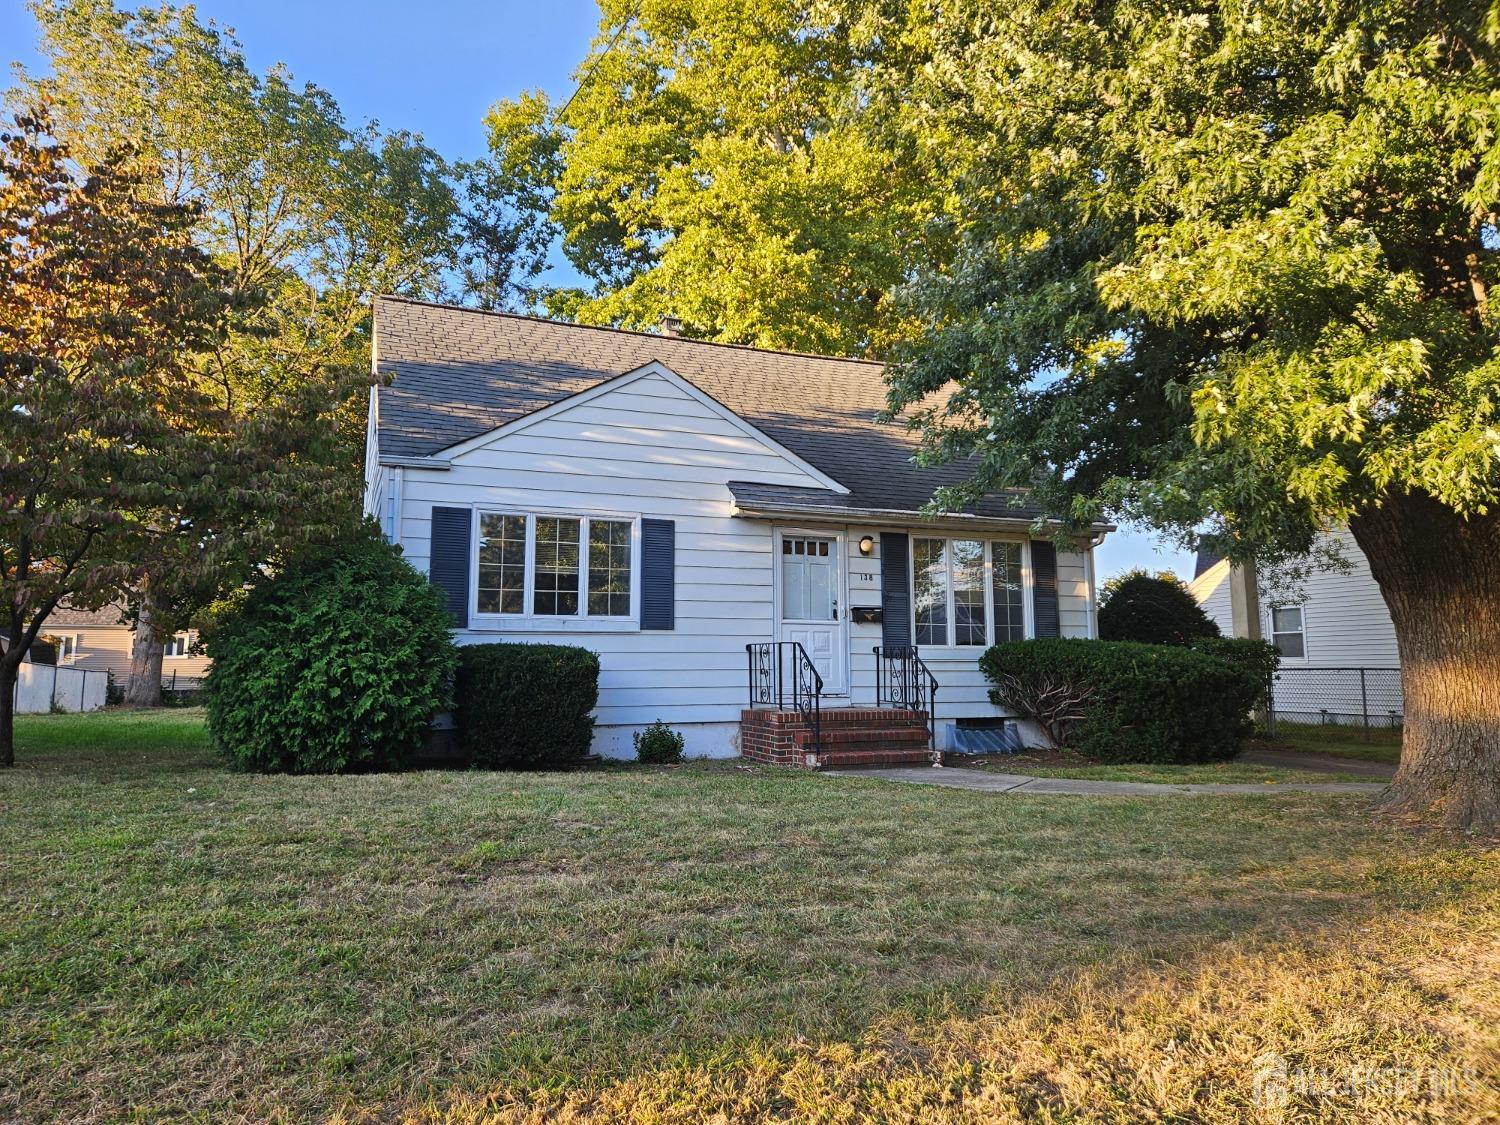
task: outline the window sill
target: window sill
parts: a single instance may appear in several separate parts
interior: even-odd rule
[[[477,614],[471,616],[466,632],[505,633],[616,633],[641,632],[639,622],[633,618],[523,617],[511,618]]]

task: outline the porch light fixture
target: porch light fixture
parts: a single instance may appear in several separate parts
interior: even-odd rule
[[[859,551],[862,556],[868,556],[872,554],[874,546],[873,536],[865,535],[859,540],[858,547]]]

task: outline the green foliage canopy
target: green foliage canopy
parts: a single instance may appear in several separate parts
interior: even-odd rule
[[[931,457],[976,456],[975,485],[941,498],[954,503],[978,489],[1021,484],[1056,514],[1080,522],[1113,512],[1186,536],[1208,519],[1220,548],[1235,556],[1305,551],[1314,532],[1406,491],[1421,491],[1463,516],[1486,512],[1500,490],[1500,337],[1490,292],[1500,241],[1500,99],[1496,93],[1496,18],[1478,5],[1369,0],[1334,7],[1293,3],[1103,4],[1086,0],[1025,0],[1001,7],[971,3],[931,24],[931,59],[913,90],[904,125],[963,155],[960,249],[952,269],[925,274],[907,293],[927,328],[896,371],[893,405],[912,408],[945,387],[957,393],[920,411]]]

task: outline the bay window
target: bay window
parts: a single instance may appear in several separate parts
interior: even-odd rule
[[[629,520],[522,513],[480,512],[478,521],[476,613],[533,617],[627,617],[631,616],[634,524]]]
[[[917,645],[983,647],[996,642],[1022,639],[1026,636],[1023,543],[972,539],[914,538],[912,551],[913,579],[914,640]]]

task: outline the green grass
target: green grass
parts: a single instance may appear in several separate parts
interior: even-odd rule
[[[1292,724],[1280,722],[1277,728],[1277,738],[1266,742],[1267,747],[1392,764],[1397,764],[1400,758],[1402,731],[1385,728],[1371,728],[1367,742],[1362,728],[1336,725]]]
[[[560,774],[430,773],[353,777],[267,777],[230,774],[204,746],[195,712],[22,718],[17,769],[0,774],[0,818],[8,839],[0,895],[0,1120],[403,1120],[477,1124],[540,1119],[648,1121],[747,1120],[1243,1120],[1250,1117],[1254,1060],[1272,1050],[1302,1067],[1405,1066],[1493,1075],[1500,1055],[1500,857],[1476,844],[1409,832],[1372,816],[1366,797],[1304,794],[1183,800],[1009,797],[723,763]],[[1295,1094],[1292,1108],[1309,1120],[1408,1114],[1414,1094],[1384,1091],[1374,1101]],[[1415,1106],[1455,1120],[1496,1109],[1493,1086],[1478,1084]]]

